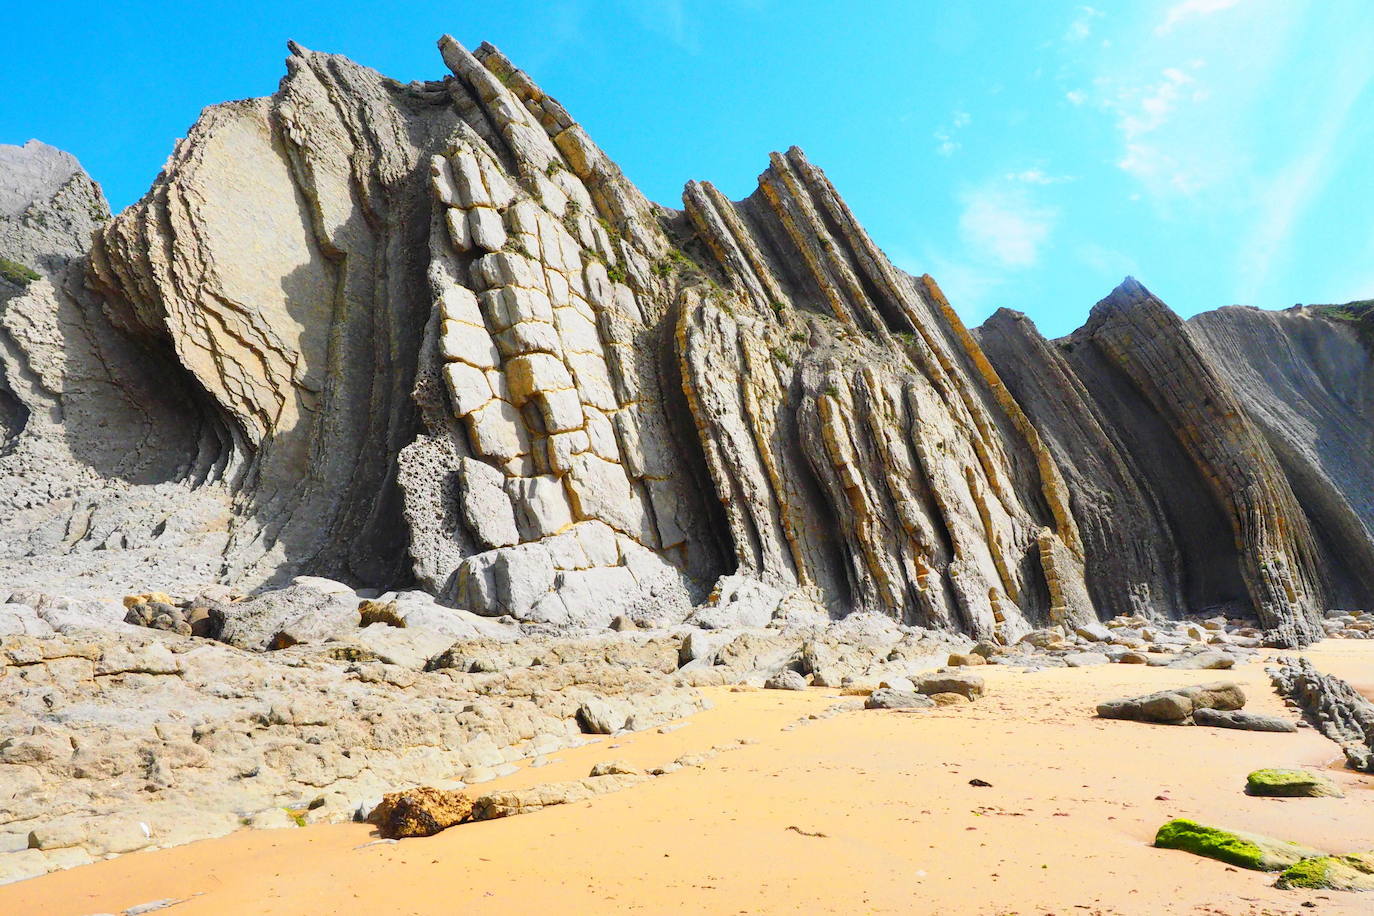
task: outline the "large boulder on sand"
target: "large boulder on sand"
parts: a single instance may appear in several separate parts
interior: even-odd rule
[[[1289,769],[1262,769],[1250,773],[1247,778],[1246,791],[1248,795],[1276,797],[1343,797],[1343,792],[1334,782],[1322,775],[1310,771]]]
[[[471,815],[474,802],[461,791],[440,789],[432,787],[419,787],[412,789],[386,794],[368,818],[384,838],[400,838],[430,836],[461,822]]]
[[[1242,709],[1247,699],[1239,686],[1232,682],[1214,682],[1203,685],[1193,685],[1165,690],[1137,697],[1107,701],[1098,705],[1096,713],[1099,717],[1171,724],[1188,724],[1192,722],[1193,713],[1204,708],[1227,710]]]

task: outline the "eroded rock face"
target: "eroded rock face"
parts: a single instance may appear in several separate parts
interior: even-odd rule
[[[648,202],[555,100],[489,44],[472,52],[446,36],[438,47],[449,76],[403,85],[347,60],[293,46],[276,95],[207,108],[143,200],[109,221],[97,188],[68,156],[37,145],[3,153],[15,178],[0,189],[0,254],[36,265],[43,277],[23,287],[1,281],[0,491],[18,515],[0,550],[19,578],[56,576],[117,594],[219,580],[247,591],[309,573],[380,589],[417,587],[457,608],[557,629],[695,624],[705,628],[810,625],[862,611],[1008,646],[1035,630],[1095,632],[1098,619],[1174,617],[1212,607],[1259,618],[1275,644],[1300,644],[1321,635],[1320,611],[1374,597],[1374,514],[1367,494],[1368,358],[1351,331],[1312,313],[1272,320],[1232,308],[1185,324],[1132,280],[1101,302],[1077,334],[1052,344],[1012,312],[968,332],[931,278],[905,275],[872,242],[824,174],[797,149],[774,154],[750,197],[731,202],[706,181],[687,184],[680,212]]]

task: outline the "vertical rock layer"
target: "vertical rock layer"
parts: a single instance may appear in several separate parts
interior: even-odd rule
[[[172,502],[196,529],[195,574],[256,585],[308,571],[386,587],[408,581],[477,612],[560,626],[605,626],[614,616],[718,626],[877,611],[902,621],[1010,641],[1033,627],[1123,613],[1174,615],[1221,604],[1257,614],[1283,644],[1314,637],[1313,615],[1331,601],[1364,602],[1374,582],[1368,471],[1368,359],[1349,330],[1313,315],[1272,318],[1230,309],[1183,323],[1132,280],[1111,294],[1072,338],[1049,343],[1024,318],[1004,311],[970,334],[932,280],[895,269],[822,174],[797,148],[773,155],[754,195],[733,203],[707,182],[688,183],[680,212],[649,203],[556,101],[491,46],[470,50],[443,38],[444,79],[403,85],[341,58],[293,47],[276,95],[207,109],[144,199],[111,221],[76,219],[38,285],[6,287],[3,416],[11,498],[34,506],[29,531],[81,528],[80,513],[44,489],[17,456],[62,438],[61,473],[109,490],[112,476]],[[25,166],[25,186],[0,189],[7,257],[36,253],[14,216],[28,206],[103,214],[97,190],[72,162],[44,159]],[[72,351],[62,378],[42,380],[44,346]],[[80,537],[41,541],[35,554],[64,564]],[[150,527],[146,545],[183,543],[166,525]],[[21,328],[59,319],[66,329],[43,336]],[[94,429],[81,418],[98,410],[116,422]]]

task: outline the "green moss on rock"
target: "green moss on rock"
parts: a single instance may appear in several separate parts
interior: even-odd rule
[[[1276,882],[1276,886],[1286,889],[1298,888],[1323,889],[1327,887],[1327,876],[1331,864],[1335,861],[1334,857],[1320,857],[1301,861],[1285,870]]]
[[[1304,860],[1286,869],[1279,878],[1275,885],[1282,889],[1312,889],[1354,891],[1374,891],[1374,852],[1343,856],[1326,856]]]
[[[1253,834],[1205,826],[1186,819],[1176,819],[1162,826],[1156,836],[1155,847],[1177,849],[1249,869],[1265,871],[1280,871],[1304,859],[1323,856],[1323,852],[1293,843]]]
[[[1344,794],[1332,781],[1319,774],[1303,770],[1283,769],[1261,769],[1248,774],[1246,789],[1248,794],[1258,796],[1289,797],[1340,797]]]

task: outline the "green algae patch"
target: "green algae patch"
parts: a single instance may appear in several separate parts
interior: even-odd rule
[[[1305,859],[1324,856],[1323,852],[1288,842],[1248,833],[1206,826],[1187,819],[1176,819],[1165,824],[1158,831],[1154,846],[1161,848],[1175,849],[1214,859],[1243,868],[1264,871],[1280,871]]]
[[[1322,775],[1305,770],[1283,769],[1262,769],[1250,773],[1247,778],[1246,793],[1255,796],[1286,797],[1344,797],[1337,785]]]
[[[1282,889],[1310,889],[1352,891],[1374,891],[1374,852],[1343,856],[1327,856],[1304,860],[1283,871],[1275,886]]]

